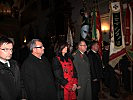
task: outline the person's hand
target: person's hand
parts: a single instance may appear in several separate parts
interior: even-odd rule
[[[63,88],[65,87],[61,85],[61,88]]]
[[[75,91],[77,89],[77,85],[75,84],[73,84],[72,91]]]
[[[99,81],[96,79],[91,80],[94,82]]]
[[[114,71],[119,75],[123,74],[119,71],[120,70],[115,69]]]
[[[77,89],[80,89],[81,87],[82,86],[78,86]]]

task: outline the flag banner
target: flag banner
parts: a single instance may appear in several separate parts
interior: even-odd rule
[[[98,8],[96,10],[94,7],[92,18],[92,25],[93,23],[92,27],[93,25],[92,30],[92,40],[94,40],[98,41],[99,49],[99,51],[98,51],[102,59],[102,38],[101,25],[101,21],[100,14]]]
[[[126,13],[126,34],[125,35],[127,36],[124,36],[128,38],[124,40],[127,42],[126,47],[126,51],[127,55],[130,59],[131,60],[133,61],[133,14],[132,16],[133,12],[133,5],[131,4],[127,4]]]
[[[67,41],[67,43],[68,43],[70,47],[69,48],[71,53],[73,49],[73,38],[70,27],[68,26]]]
[[[123,33],[122,26],[121,11],[120,2],[113,2],[111,3],[110,18],[111,23],[110,34],[111,35],[110,39],[111,37],[110,42],[110,59],[109,63],[112,67],[116,67],[115,66],[119,61],[124,54],[125,56],[126,51],[125,49],[125,45]]]
[[[89,32],[89,17],[87,12],[84,12],[83,17],[83,19],[81,27],[81,41],[82,39],[86,41],[90,41],[91,39],[91,34]]]
[[[112,14],[113,28],[114,41],[114,45],[116,48],[120,48],[122,45],[122,37],[121,24],[121,19],[120,21],[121,17],[120,19],[121,14],[120,13],[120,3],[118,2],[113,2],[111,5],[112,10]]]
[[[127,3],[126,14],[126,19],[125,17],[126,21],[125,23],[126,25],[126,30],[124,36],[125,34],[125,43],[127,47],[130,43],[130,22],[131,18],[130,20],[130,14],[129,5]]]
[[[114,33],[114,43],[115,47],[119,47],[118,48],[122,46],[122,38],[121,27],[120,16],[120,12],[116,13],[113,13],[113,23],[114,31],[113,29]]]
[[[99,40],[97,39],[96,28],[96,12],[95,8],[94,8],[92,16],[92,27],[93,25],[92,30],[92,40]]]

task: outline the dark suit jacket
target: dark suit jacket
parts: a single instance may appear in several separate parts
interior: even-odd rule
[[[20,74],[19,69],[16,62],[14,60],[10,60],[9,63],[10,63],[10,67],[5,66],[4,64],[0,62],[0,100],[20,100],[20,96],[19,98],[20,92]]]
[[[24,62],[22,66],[21,72],[22,78],[24,85],[28,98],[28,100],[56,100],[56,92],[53,76],[52,72],[51,67],[48,61],[45,57],[42,57],[42,59],[40,59],[31,54],[29,56]]]
[[[104,48],[102,54],[103,52],[102,57],[102,59],[104,67],[109,66],[109,50],[106,50]]]
[[[102,68],[102,61],[99,54],[98,53],[94,53],[91,49],[88,54],[88,58],[90,62],[91,75],[92,81],[94,79],[98,79],[99,80],[103,77]]]

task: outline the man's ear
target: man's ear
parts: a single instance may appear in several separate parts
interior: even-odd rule
[[[32,48],[34,49],[32,51],[36,52],[36,48]]]

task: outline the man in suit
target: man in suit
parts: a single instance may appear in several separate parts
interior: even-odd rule
[[[92,82],[91,80],[92,92],[92,100],[99,100],[98,93],[99,95],[100,89],[100,80],[101,80],[103,76],[102,75],[102,63],[99,53],[98,55],[99,46],[97,41],[92,41],[90,47],[91,50],[90,50],[88,54],[88,58],[90,63],[91,74],[91,78]]]
[[[78,89],[78,95],[77,100],[92,100],[91,89],[91,80],[90,69],[90,65],[87,57],[85,53],[86,49],[87,51],[87,46],[85,42],[86,41],[80,41],[78,44],[78,49],[77,51],[73,53],[74,60],[73,61],[75,67],[77,71],[78,77],[78,84],[81,88]]]
[[[56,90],[54,82],[54,80],[52,72],[51,67],[47,59],[43,56],[42,56],[44,53],[44,47],[42,43],[39,39],[34,39],[31,41],[30,48],[31,53],[28,57],[24,62],[21,68],[22,82],[23,80],[25,91],[26,89],[27,99],[30,100],[55,100],[57,99]]]
[[[0,100],[20,100],[20,75],[19,68],[16,62],[17,61],[12,60],[11,57],[12,59],[13,47],[13,42],[9,39],[6,37],[0,37]]]

